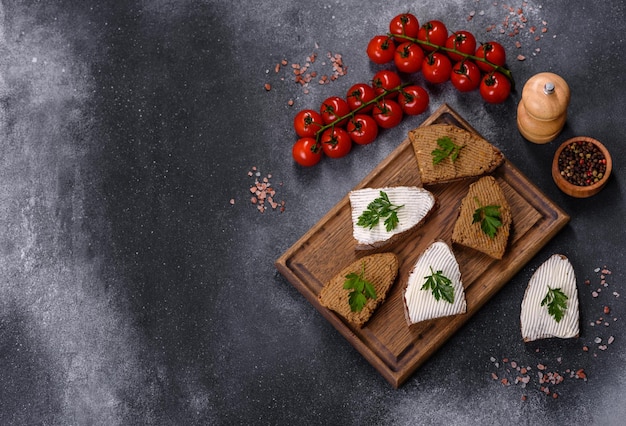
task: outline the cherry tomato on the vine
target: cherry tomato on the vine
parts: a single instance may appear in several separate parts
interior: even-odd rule
[[[381,70],[374,75],[372,81],[372,86],[374,89],[377,96],[382,94],[386,90],[388,91],[396,88],[402,84],[401,78],[396,72],[389,70]],[[385,95],[385,98],[392,99],[397,97],[397,92],[392,92]]]
[[[334,127],[336,128],[329,128],[322,133],[320,140],[324,154],[331,158],[339,158],[345,156],[350,152],[352,145],[352,141],[346,129]]]
[[[316,165],[321,160],[323,152],[321,147],[316,143],[316,139],[313,137],[305,137],[298,139],[292,148],[292,157],[297,163],[305,167],[310,167]]]
[[[422,69],[422,73],[425,80],[431,83],[439,84],[448,81],[450,78],[452,69],[452,65],[449,58],[444,54],[440,52],[433,52],[426,56],[423,61]]]
[[[394,17],[390,22],[389,29],[390,34],[395,35],[404,35],[413,38],[417,38],[420,26],[417,17],[410,13],[404,13]],[[397,41],[405,41],[401,38],[398,38]]]
[[[392,61],[394,56],[396,46],[392,37],[385,35],[376,35],[369,42],[366,50],[367,54],[371,61],[377,64],[384,64]]]
[[[360,107],[364,104],[373,100],[377,96],[373,87],[365,83],[356,83],[348,90],[346,99],[351,110],[353,111]],[[361,112],[367,112],[371,111],[374,105],[371,104],[358,111]]]
[[[478,88],[481,82],[482,73],[478,67],[473,61],[467,59],[456,63],[453,67],[450,79],[455,88],[461,92],[468,92]]]
[[[346,129],[352,141],[360,145],[365,145],[374,141],[378,135],[378,125],[372,116],[365,114],[355,114],[355,116],[349,120],[346,126]]]
[[[453,49],[466,55],[474,55],[476,50],[476,38],[471,32],[463,30],[455,32],[449,36],[446,42],[445,47],[449,49]],[[466,56],[453,52],[446,52],[452,61],[456,62],[463,60]]]
[[[399,103],[390,99],[382,99],[374,108],[372,113],[373,117],[378,125],[383,128],[386,129],[392,128],[398,125],[402,121],[403,115],[403,110]]]
[[[306,109],[298,112],[294,118],[294,127],[296,134],[300,137],[315,137],[316,133],[324,124],[321,114],[316,111],[308,109]]]
[[[431,20],[422,25],[418,33],[418,39],[420,40],[429,42],[437,46],[445,46],[448,36],[448,32],[447,28],[444,23],[438,20]],[[433,51],[437,48],[431,46],[423,45],[424,50]]]
[[[508,97],[511,91],[511,82],[506,76],[499,72],[493,72],[484,76],[481,81],[480,88],[480,93],[484,100],[489,103],[495,104],[504,102]]]
[[[427,110],[429,103],[429,94],[422,86],[413,85],[402,88],[398,97],[398,101],[404,113],[408,115],[419,115]]]
[[[424,56],[424,53],[422,49],[418,44],[411,42],[404,42],[397,46],[394,58],[394,62],[398,71],[405,73],[416,73],[421,69]]]
[[[330,124],[339,118],[344,116],[350,113],[351,111],[347,101],[340,97],[336,96],[331,96],[325,100],[322,104],[320,109],[320,113],[325,124]],[[348,119],[347,117],[334,125],[338,126],[344,126]]]
[[[506,52],[504,48],[500,43],[493,41],[479,45],[474,55],[479,58],[484,58],[492,64],[499,66],[504,66],[506,62]],[[488,72],[494,70],[493,66],[482,61],[476,61],[477,64],[482,71]]]

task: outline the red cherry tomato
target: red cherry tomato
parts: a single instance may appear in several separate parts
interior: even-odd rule
[[[375,74],[372,80],[372,86],[374,89],[377,96],[382,94],[386,90],[388,91],[396,88],[401,85],[402,82],[400,76],[396,72],[389,70],[381,70]],[[385,98],[392,99],[397,97],[397,92],[392,92],[385,95]]]
[[[467,59],[457,63],[453,66],[450,79],[455,88],[461,92],[468,92],[478,88],[481,82],[482,73],[476,64],[470,60]]]
[[[325,124],[330,124],[334,122],[339,118],[345,116],[351,112],[350,108],[346,100],[340,97],[336,96],[331,96],[325,100],[322,104],[320,109],[320,113]],[[347,117],[334,125],[338,126],[344,126],[348,119]]]
[[[298,139],[292,148],[292,156],[297,163],[305,167],[310,167],[316,165],[321,159],[323,151],[321,147],[316,142],[315,138],[311,137],[305,137]]]
[[[405,73],[416,73],[421,69],[424,56],[424,53],[422,49],[418,44],[411,42],[405,42],[397,46],[394,58],[394,62],[398,71]]]
[[[372,38],[368,44],[366,51],[371,61],[377,64],[384,64],[392,61],[394,56],[396,46],[393,39],[389,36],[385,35],[377,35]]]
[[[382,99],[374,108],[372,114],[377,124],[381,127],[387,129],[395,127],[402,121],[403,115],[402,107],[396,101],[389,99]]]
[[[296,134],[300,137],[314,137],[318,131],[324,124],[322,116],[318,112],[309,109],[305,109],[298,112],[294,118],[294,127]]]
[[[440,52],[435,52],[425,56],[422,67],[422,72],[425,80],[431,83],[440,84],[449,81],[452,69],[452,65],[449,58],[444,54]]]
[[[372,101],[376,96],[375,91],[373,87],[367,84],[362,83],[355,84],[348,90],[346,99],[351,110],[353,111],[361,107],[368,102]],[[359,112],[367,112],[371,111],[374,105],[371,104],[359,110]]]
[[[484,100],[489,103],[495,104],[504,102],[508,97],[511,91],[511,82],[506,76],[498,72],[494,72],[484,76],[480,85],[480,93]]]
[[[345,156],[350,152],[352,145],[352,141],[348,133],[345,129],[335,127],[325,130],[322,134],[320,141],[324,154],[332,158],[339,158]]]
[[[414,85],[404,87],[401,91],[398,98],[398,102],[401,106],[404,113],[408,115],[419,115],[427,110],[429,103],[429,95],[427,91],[420,86]]]
[[[419,23],[417,17],[410,13],[404,13],[394,17],[390,22],[389,29],[390,34],[395,35],[404,35],[413,38],[417,38],[419,30]],[[405,39],[397,38],[396,40],[399,42],[405,41]]]
[[[375,120],[372,116],[365,114],[357,114],[346,124],[346,129],[352,141],[360,145],[365,145],[374,141],[378,135],[378,126]]]
[[[484,58],[492,64],[499,66],[504,66],[506,62],[506,53],[504,47],[499,43],[494,41],[490,41],[492,42],[485,43],[478,47],[474,55],[479,58]],[[482,71],[489,72],[495,69],[494,67],[488,63],[481,61],[476,61],[477,64]]]
[[[431,20],[422,25],[418,33],[418,39],[420,40],[429,42],[437,46],[445,46],[446,41],[448,37],[448,31],[444,23],[440,21],[436,20]],[[425,51],[432,51],[436,50],[436,47],[422,45]]]
[[[445,48],[452,49],[467,55],[474,55],[476,50],[476,41],[475,37],[470,31],[460,30],[450,35],[446,41]],[[454,52],[446,52],[452,61],[456,62],[465,59],[465,56],[459,54]]]

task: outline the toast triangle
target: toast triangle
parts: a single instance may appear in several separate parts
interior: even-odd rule
[[[412,144],[417,160],[422,185],[431,185],[450,182],[473,177],[477,177],[491,173],[504,162],[504,157],[500,150],[479,135],[449,124],[432,124],[409,131],[408,137]],[[463,147],[454,161],[450,158],[446,158],[437,164],[433,164],[433,151],[439,148],[438,139],[447,136],[457,145]]]
[[[376,309],[385,299],[398,274],[399,266],[398,257],[393,253],[388,252],[369,255],[359,259],[345,267],[326,283],[319,294],[318,299],[321,305],[336,312],[353,325],[359,328],[363,327],[371,317]],[[350,307],[349,298],[350,290],[342,288],[348,274],[353,273],[359,274],[364,270],[364,279],[372,283],[376,291],[377,299],[369,299],[360,312],[353,312]]]
[[[503,191],[495,178],[491,176],[485,176],[470,185],[467,195],[462,199],[458,217],[455,223],[452,236],[452,242],[480,251],[496,259],[502,259],[507,248],[512,220],[511,210]],[[501,226],[497,230],[493,238],[487,235],[481,228],[481,223],[472,221],[474,213],[479,206],[495,205],[499,206]]]

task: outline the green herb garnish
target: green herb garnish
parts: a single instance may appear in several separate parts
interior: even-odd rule
[[[363,262],[361,273],[359,274],[352,272],[345,276],[346,280],[344,283],[343,288],[347,290],[351,290],[349,297],[349,303],[352,312],[360,312],[367,302],[367,299],[376,299],[377,296],[374,285],[364,278],[365,266],[365,262]]]
[[[450,157],[452,163],[458,158],[460,151],[464,146],[457,145],[453,142],[451,138],[447,136],[444,136],[437,139],[437,143],[439,147],[431,152],[433,159],[433,164],[437,164],[441,162],[446,158]]]
[[[472,224],[479,222],[484,233],[488,235],[490,238],[494,238],[497,232],[497,229],[502,226],[500,209],[500,205],[492,205],[482,206],[477,197],[475,199],[479,207],[474,211]]]
[[[368,204],[367,208],[359,217],[357,221],[357,225],[371,229],[379,223],[380,218],[386,218],[384,222],[387,232],[391,231],[398,225],[399,221],[397,214],[397,210],[404,206],[395,206],[390,202],[387,194],[381,190],[380,192],[380,196]]]
[[[435,272],[431,265],[431,275],[424,277],[426,281],[420,290],[431,290],[434,297],[438,301],[442,298],[449,303],[453,303],[454,299],[454,288],[450,279],[443,275],[441,270]]]
[[[559,287],[554,289],[548,286],[548,291],[541,303],[541,306],[547,306],[549,314],[554,318],[557,323],[563,318],[565,310],[567,309],[567,302],[568,298]]]

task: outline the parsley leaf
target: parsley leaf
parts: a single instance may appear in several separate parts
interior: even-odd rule
[[[549,314],[554,318],[557,323],[563,318],[565,310],[567,309],[567,302],[568,298],[559,287],[554,289],[548,286],[548,291],[541,303],[541,306],[547,306]]]
[[[433,295],[438,302],[441,298],[442,299],[450,303],[454,303],[454,288],[450,279],[443,275],[441,270],[435,272],[431,265],[431,275],[424,277],[426,281],[420,290],[432,290]]]
[[[502,226],[500,209],[500,205],[492,205],[482,206],[477,197],[475,199],[479,207],[474,211],[472,224],[480,222],[482,231],[491,238],[495,237],[498,228]]]
[[[357,225],[371,229],[378,224],[381,218],[386,218],[384,222],[387,232],[389,232],[396,228],[399,222],[397,210],[404,206],[397,206],[391,203],[386,192],[380,190],[380,196],[368,204],[367,208],[359,217],[357,221]]]
[[[431,152],[431,154],[433,157],[433,164],[437,164],[441,162],[446,158],[450,157],[452,163],[458,158],[460,151],[464,146],[457,145],[453,142],[451,138],[447,136],[443,136],[436,140],[439,147]]]
[[[353,272],[345,276],[346,280],[344,283],[343,288],[347,290],[351,290],[349,297],[349,303],[352,312],[360,312],[366,304],[368,299],[376,299],[377,296],[375,288],[373,284],[364,278],[365,268],[365,261],[362,264],[362,269],[360,274]]]

